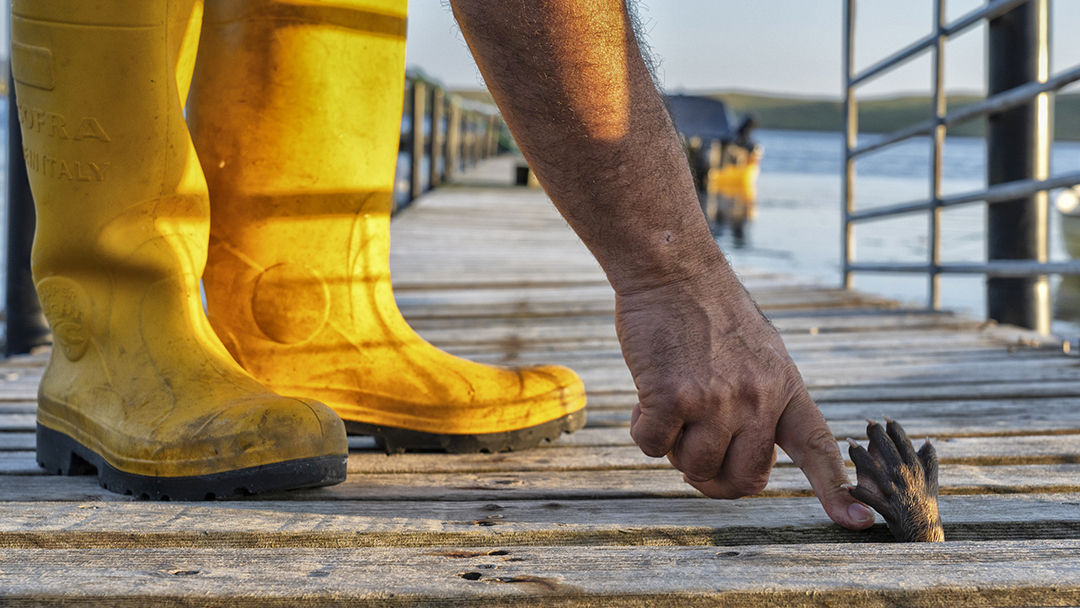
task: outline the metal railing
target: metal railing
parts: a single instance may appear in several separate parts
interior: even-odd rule
[[[409,154],[408,187],[395,192],[396,209],[400,210],[426,191],[452,179],[459,172],[474,165],[480,160],[498,153],[501,138],[508,133],[496,107],[486,104],[469,100],[450,92],[422,76],[411,74],[407,77],[403,115],[410,118],[403,122],[399,151]],[[426,159],[429,166],[423,167]]]
[[[1049,94],[1080,79],[1080,65],[1048,79],[1048,0],[994,0],[950,23],[946,23],[945,0],[934,0],[935,25],[930,35],[856,74],[854,62],[855,15],[856,0],[845,1],[844,67],[845,71],[844,121],[846,130],[842,195],[842,251],[844,287],[852,288],[854,272],[926,273],[929,279],[928,309],[940,308],[940,275],[946,273],[971,273],[988,275],[989,299],[1003,301],[1005,306],[1017,306],[1017,299],[1006,296],[998,283],[1024,279],[1019,307],[1035,309],[1027,315],[995,315],[995,302],[990,302],[991,318],[1027,326],[1045,333],[1049,332],[1049,304],[1046,274],[1080,274],[1080,261],[1048,263],[1048,216],[1046,190],[1080,184],[1080,171],[1049,178]],[[858,109],[855,88],[928,51],[933,52],[932,85],[933,116],[927,121],[887,134],[872,143],[858,144]],[[862,210],[855,209],[855,162],[859,158],[892,145],[919,136],[928,136],[932,142],[931,195],[927,199]],[[989,158],[1006,146],[1018,147],[1018,153],[1032,155],[1030,175],[1017,179],[988,166],[988,188],[979,191],[947,196],[942,195],[942,161],[947,127],[981,116],[987,116]],[[987,20],[991,25],[990,90],[986,100],[947,113],[944,80],[944,52],[947,39]],[[930,213],[927,263],[855,263],[855,223],[882,219],[923,211]],[[990,205],[988,229],[988,261],[981,263],[941,263],[941,221],[944,208],[978,202]],[[995,251],[995,241],[1013,239],[1015,235],[994,234],[994,209],[1018,205],[1040,222],[1032,234],[1031,255],[1021,256]],[[1017,76],[1017,67],[999,59],[1015,49],[994,53],[994,44],[1027,45],[1033,73],[1023,85],[999,86]],[[998,128],[996,139],[992,127],[1004,117],[1012,120],[1019,111],[1035,111],[1030,141],[1017,141],[1014,134],[1002,136],[1005,129]],[[1019,42],[1009,28],[1026,27],[1031,35]],[[1003,41],[1002,34],[1015,37]]]

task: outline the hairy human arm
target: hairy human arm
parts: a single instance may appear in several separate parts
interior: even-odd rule
[[[648,456],[666,455],[692,485],[713,498],[735,498],[763,490],[779,444],[803,469],[832,520],[857,530],[873,524],[873,514],[840,487],[849,482],[837,444],[774,328],[758,312],[712,238],[702,214],[680,142],[641,55],[623,0],[450,0],[454,13],[492,94],[524,155],[551,199],[599,261],[616,292],[616,324],[623,352],[640,394],[630,429],[634,440]]]

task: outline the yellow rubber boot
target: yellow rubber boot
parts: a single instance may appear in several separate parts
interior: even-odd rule
[[[388,451],[443,449],[450,451],[497,451],[530,447],[584,425],[584,391],[580,379],[567,368],[551,366],[511,370],[477,364],[448,355],[422,340],[404,321],[394,301],[388,267],[389,224],[404,82],[405,4],[403,0],[339,0],[328,6],[306,1],[236,0],[208,3],[188,114],[190,128],[210,187],[212,214],[209,266],[204,277],[211,323],[239,364],[280,394],[312,396],[328,404],[343,418],[349,432],[378,436]]]
[[[201,307],[198,280],[205,263],[209,229],[209,204],[204,180],[184,122],[181,103],[193,68],[202,5],[194,0],[50,0],[16,0],[12,3],[13,61],[26,160],[38,215],[32,268],[39,296],[56,341],[39,390],[37,459],[49,471],[68,475],[95,471],[109,490],[157,499],[190,500],[336,483],[344,479],[347,447],[343,424],[331,410],[315,401],[281,397],[266,389],[233,361],[208,324]]]

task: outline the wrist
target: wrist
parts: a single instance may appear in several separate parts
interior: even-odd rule
[[[718,246],[705,226],[704,230],[693,230],[661,229],[645,235],[623,256],[608,264],[601,262],[616,293],[624,297],[680,284],[692,284],[703,280],[724,288],[738,284],[738,280]]]

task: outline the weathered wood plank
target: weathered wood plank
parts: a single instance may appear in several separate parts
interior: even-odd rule
[[[824,370],[806,369],[800,371],[812,394],[815,389],[848,387],[849,400],[867,400],[875,387],[893,388],[885,394],[906,394],[903,400],[911,400],[919,390],[924,394],[927,386],[932,386],[936,395],[952,395],[956,398],[994,391],[994,384],[1011,383],[1015,386],[1032,387],[1037,391],[1039,382],[1074,382],[1078,371],[1068,365],[1051,365],[1028,367],[995,366],[971,364],[937,369],[931,366],[919,370],[887,369],[853,369],[847,374],[840,369]],[[585,383],[585,389],[591,392],[628,392],[634,389],[634,382],[629,370],[620,361],[619,365],[576,365],[575,370]],[[1027,389],[1023,389],[1017,396],[1024,396]]]
[[[232,501],[212,503],[78,502],[58,503],[0,502],[0,548],[87,549],[100,548],[225,547],[250,548],[323,547],[527,546],[539,544],[573,546],[722,546],[843,542],[887,542],[892,538],[882,523],[867,531],[850,531],[832,524],[815,498],[756,498],[731,501],[700,499],[656,499],[560,501],[442,502],[368,501],[360,505],[338,501]],[[944,496],[939,502],[948,540],[1070,539],[1080,532],[1080,493]]]
[[[23,457],[22,453],[26,451],[33,451],[36,447],[36,436],[34,433],[25,432],[21,433],[0,433],[0,452],[4,453],[0,458],[0,473],[5,473],[12,472],[12,467],[16,467],[19,460]]]
[[[934,329],[914,329],[904,332],[868,330],[854,334],[820,333],[789,334],[783,337],[790,350],[848,350],[870,348],[881,350],[891,350],[899,356],[912,346],[946,348],[952,345],[982,344],[1016,349],[1041,348],[1060,350],[1060,341],[1033,338],[1025,332],[998,326],[989,326],[976,331],[942,331]],[[531,339],[541,343],[545,341],[601,340],[615,342],[616,338],[613,322],[609,319],[590,317],[569,317],[557,319],[539,319],[526,323],[495,319],[490,324],[467,331],[456,329],[448,324],[445,328],[432,324],[422,330],[426,339],[440,344],[461,345],[503,341],[513,338],[526,343]]]
[[[540,449],[496,454],[387,454],[375,451],[354,451],[349,455],[348,473],[465,473],[498,472],[669,469],[670,465],[666,458],[650,458],[633,445],[628,433],[622,432],[622,446],[591,446],[578,443],[570,445],[557,443]],[[934,441],[940,464],[944,466],[955,464],[981,465],[1066,464],[1080,464],[1080,434],[1075,435],[945,438]],[[30,474],[45,473],[37,465],[33,451],[11,451],[0,461],[0,474]],[[792,465],[792,460],[782,450],[778,450],[777,464],[783,466]],[[847,454],[847,443],[840,443],[841,452]]]
[[[348,473],[467,473],[513,471],[562,471],[664,469],[671,468],[666,458],[649,458],[634,445],[626,430],[589,428],[535,450],[494,454],[387,454],[374,450],[352,452],[349,458]],[[941,465],[963,464],[974,465],[1080,464],[1080,431],[1076,434],[1056,435],[939,438],[934,441]],[[33,434],[0,433],[0,451],[6,452],[0,462],[0,474],[15,475],[47,474],[37,465]],[[790,458],[778,448],[777,465],[792,465]],[[840,442],[841,453],[847,453],[846,443]]]
[[[956,317],[948,314],[905,311],[874,311],[863,314],[833,315],[796,315],[786,316],[774,315],[772,319],[774,324],[781,333],[827,333],[873,331],[908,331],[917,329],[962,330],[976,330],[983,326],[982,322],[962,317]],[[409,324],[421,333],[429,328],[469,328],[485,326],[500,318],[506,322],[535,323],[537,319],[544,319],[546,314],[528,315],[506,315],[502,317],[483,316],[469,317],[414,317],[408,318]],[[562,320],[569,318],[581,318],[581,315],[553,313],[547,317]],[[611,315],[597,315],[608,319]]]
[[[268,499],[291,500],[344,500],[357,501],[380,500],[457,501],[468,500],[563,500],[653,498],[689,498],[701,495],[683,482],[681,474],[672,469],[642,470],[547,471],[459,473],[352,474],[341,485],[325,488],[264,495]],[[983,466],[955,465],[944,467],[940,475],[942,495],[1007,493],[1046,493],[1080,492],[1080,464]],[[3,477],[0,501],[62,501],[122,498],[97,486],[96,477],[10,476]],[[807,496],[812,491],[801,471],[791,467],[773,468],[770,482],[761,496]],[[849,476],[854,477],[854,470],[849,468]]]
[[[463,553],[451,548],[420,551],[409,549],[152,549],[135,551],[0,549],[7,601],[21,605],[54,604],[67,600],[85,605],[116,605],[257,606],[314,603],[325,606],[359,606],[475,604],[515,606],[572,602],[584,606],[827,606],[841,604],[865,606],[1063,605],[1080,604],[1080,540],[972,543],[865,545],[750,546],[724,550],[713,547],[530,547]]]
[[[550,314],[552,310],[574,314],[615,314],[615,293],[608,285],[577,285],[553,288],[548,287],[488,288],[422,290],[414,289],[397,294],[397,304],[406,318],[445,318],[487,316],[495,317]],[[804,310],[809,314],[814,310],[829,310],[855,308],[878,309],[896,309],[900,307],[895,301],[851,291],[835,289],[794,290],[786,289],[762,289],[754,293],[755,301],[764,312]]]
[[[14,414],[4,413],[0,415],[0,435],[16,431],[27,431],[35,429],[36,417],[36,413],[24,413]]]
[[[10,402],[0,401],[0,416],[11,414],[35,414],[37,409],[37,405],[36,401],[14,401]]]
[[[991,443],[1002,439],[1061,435],[1066,437],[1066,444],[1071,436],[1073,442],[1080,442],[1080,436],[1075,429],[1069,428],[1059,431],[1040,432],[1034,431],[1028,436],[1014,429],[995,429],[991,427],[970,426],[958,428],[956,433],[948,435],[911,431],[911,435],[917,441],[922,437],[931,436],[936,443],[944,442],[947,438],[968,439],[977,439],[985,436]],[[624,426],[587,427],[569,435],[563,434],[552,446],[623,447],[633,445],[629,435],[628,425]],[[842,433],[845,424],[830,421],[830,425],[836,435],[843,438],[850,437],[865,440],[865,422],[855,422],[847,423],[854,432],[857,423],[862,425],[858,433]],[[937,428],[934,421],[903,419],[907,429]],[[542,444],[541,449],[547,448]],[[981,430],[986,433],[977,433]]]
[[[932,437],[999,435],[1025,435],[1075,433],[1080,429],[1080,404],[1078,398],[1010,400],[894,401],[881,402],[863,401],[820,402],[819,406],[835,434],[840,437],[864,437],[867,418],[880,419],[887,416],[900,420],[913,437]],[[605,405],[588,408],[587,425],[591,427],[611,426],[628,427],[635,397],[628,394],[623,402],[608,401]]]

